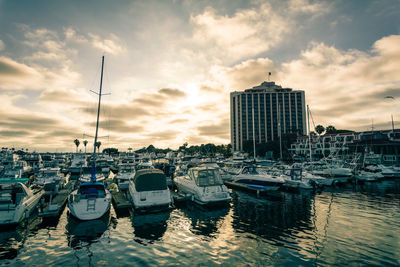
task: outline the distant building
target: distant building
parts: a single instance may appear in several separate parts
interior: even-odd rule
[[[262,84],[240,92],[235,91],[230,93],[231,123],[231,143],[234,151],[239,151],[243,150],[243,145],[245,141],[253,141],[253,115],[254,119],[255,139],[256,143],[264,143],[279,139],[279,132],[283,134],[296,132],[300,135],[306,135],[305,93],[301,90],[293,90],[289,88],[283,88],[273,82],[263,82]],[[278,121],[280,118],[280,132]]]
[[[317,159],[331,155],[354,157],[355,153],[363,153],[367,151],[373,152],[377,155],[380,155],[380,161],[384,163],[400,163],[400,129],[393,130],[382,130],[358,132],[352,132],[332,134],[327,134],[320,136],[313,136],[310,138],[307,136],[298,137],[297,142],[292,144],[290,150],[293,157],[299,157],[303,159],[310,157],[310,152],[313,159]],[[310,147],[310,140],[311,142],[311,150]]]

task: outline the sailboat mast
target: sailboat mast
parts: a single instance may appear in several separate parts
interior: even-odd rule
[[[95,134],[94,149],[94,155],[96,152],[96,148],[98,133],[99,119],[100,111],[100,107],[102,91],[103,72],[104,64],[104,54],[102,57],[101,78],[100,81],[99,97],[98,106],[97,115],[96,130]]]
[[[280,155],[280,160],[282,160],[283,159],[282,154],[282,140],[281,123],[281,105],[282,104],[278,103],[278,115],[277,113],[278,119],[278,131],[279,139]]]
[[[307,104],[307,115],[308,131],[309,147],[309,151],[310,163],[312,160],[312,155],[311,140],[311,136],[310,119],[310,114],[309,107]]]
[[[395,138],[394,127],[393,114],[391,114],[392,129],[393,135],[393,141]]]
[[[252,97],[252,117],[253,139],[253,152],[254,162],[256,159],[256,153],[255,136],[255,123],[254,119],[255,121],[254,108],[255,108],[254,105],[254,94]]]

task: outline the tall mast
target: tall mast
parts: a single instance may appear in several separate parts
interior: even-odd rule
[[[96,154],[96,148],[98,133],[99,119],[100,111],[100,107],[102,91],[103,72],[104,62],[104,54],[102,57],[101,78],[100,81],[99,97],[98,106],[97,115],[96,130],[95,134],[94,149],[94,154]]]
[[[392,129],[393,137],[393,141],[395,139],[394,124],[393,118],[393,114],[391,114]]]
[[[255,137],[255,123],[254,119],[255,121],[254,108],[255,110],[254,103],[254,95],[252,95],[252,117],[253,139],[253,156],[255,161],[256,159],[256,154]]]
[[[309,139],[309,151],[310,163],[312,160],[312,155],[311,140],[311,135],[310,120],[310,114],[309,107],[307,104],[307,115],[308,131],[309,131],[308,135]]]
[[[278,119],[278,131],[279,139],[280,155],[280,160],[284,159],[282,157],[282,140],[281,123],[281,105],[282,104],[278,103],[278,115],[277,113]]]

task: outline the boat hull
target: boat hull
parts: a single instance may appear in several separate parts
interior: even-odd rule
[[[5,204],[0,204],[0,226],[11,225],[16,225],[31,215],[37,206],[43,194],[43,191],[33,195],[30,197],[23,200],[19,205]]]
[[[111,203],[111,195],[108,191],[105,198],[94,198],[74,200],[74,196],[70,196],[68,202],[68,207],[71,215],[78,219],[83,221],[92,220],[100,218],[109,211]]]
[[[229,194],[228,189],[223,185],[216,185],[212,186],[200,187],[196,186],[193,180],[189,180],[182,177],[174,179],[174,183],[178,189],[179,192],[185,194],[185,195],[189,194],[192,196],[191,199],[194,202],[200,205],[217,205],[229,203],[232,199]]]

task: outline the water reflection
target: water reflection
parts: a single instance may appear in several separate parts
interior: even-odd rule
[[[368,194],[373,195],[385,196],[390,197],[396,194],[400,194],[400,183],[399,181],[391,180],[384,180],[386,181],[376,182],[366,182],[355,186],[355,190],[361,192]]]
[[[85,221],[81,221],[75,218],[71,215],[67,216],[67,221],[66,230],[68,245],[69,247],[73,248],[75,257],[77,261],[77,265],[85,265],[93,266],[93,253],[91,249],[92,244],[98,242],[101,238],[110,225],[111,219],[110,212],[108,212],[100,218],[95,220]],[[88,262],[80,262],[87,256]],[[79,254],[84,250],[83,256]]]
[[[187,206],[182,209],[185,216],[191,220],[191,226],[190,231],[194,234],[198,235],[202,235],[211,237],[215,237],[225,217],[229,212],[231,206],[223,206],[212,208],[202,207],[196,204],[190,202],[185,205]]]
[[[95,220],[85,221],[81,221],[76,219],[72,216],[68,216],[68,219],[66,227],[67,233],[67,237],[69,246],[73,248],[79,248],[80,244],[83,242],[90,244],[97,241],[103,234],[107,229],[110,223],[111,219],[110,213],[108,211],[105,215],[100,218]]]
[[[233,191],[233,227],[237,233],[251,233],[264,238],[279,241],[286,230],[298,230],[306,231],[312,229],[311,218],[311,205],[313,196],[311,192],[303,191],[298,194],[284,193],[283,196],[284,201],[272,201],[262,198],[258,198],[239,191]]]
[[[0,260],[9,260],[13,259],[17,257],[19,252],[23,246],[28,237],[36,235],[41,221],[36,216],[35,218],[28,220],[23,221],[20,225],[12,228],[8,227],[9,228],[2,228],[0,231]]]
[[[131,215],[131,219],[133,228],[134,228],[135,242],[145,245],[148,243],[151,244],[158,240],[160,240],[164,235],[167,229],[167,220],[170,218],[171,210],[158,213],[143,214],[139,214]]]
[[[279,200],[262,198],[237,191],[232,191],[233,200],[230,207],[219,209],[204,209],[191,203],[183,204],[181,208],[165,213],[129,216],[129,218],[117,217],[112,208],[109,215],[99,220],[83,222],[68,216],[66,209],[60,218],[52,223],[42,223],[40,218],[7,231],[0,232],[0,265],[14,264],[62,266],[67,265],[97,266],[110,265],[164,266],[168,265],[199,266],[229,265],[266,266],[276,265],[283,266],[334,266],[351,265],[400,266],[400,245],[399,241],[400,221],[400,181],[383,181],[376,183],[368,183],[331,188],[325,188],[321,193],[301,192],[296,194],[282,193]]]

